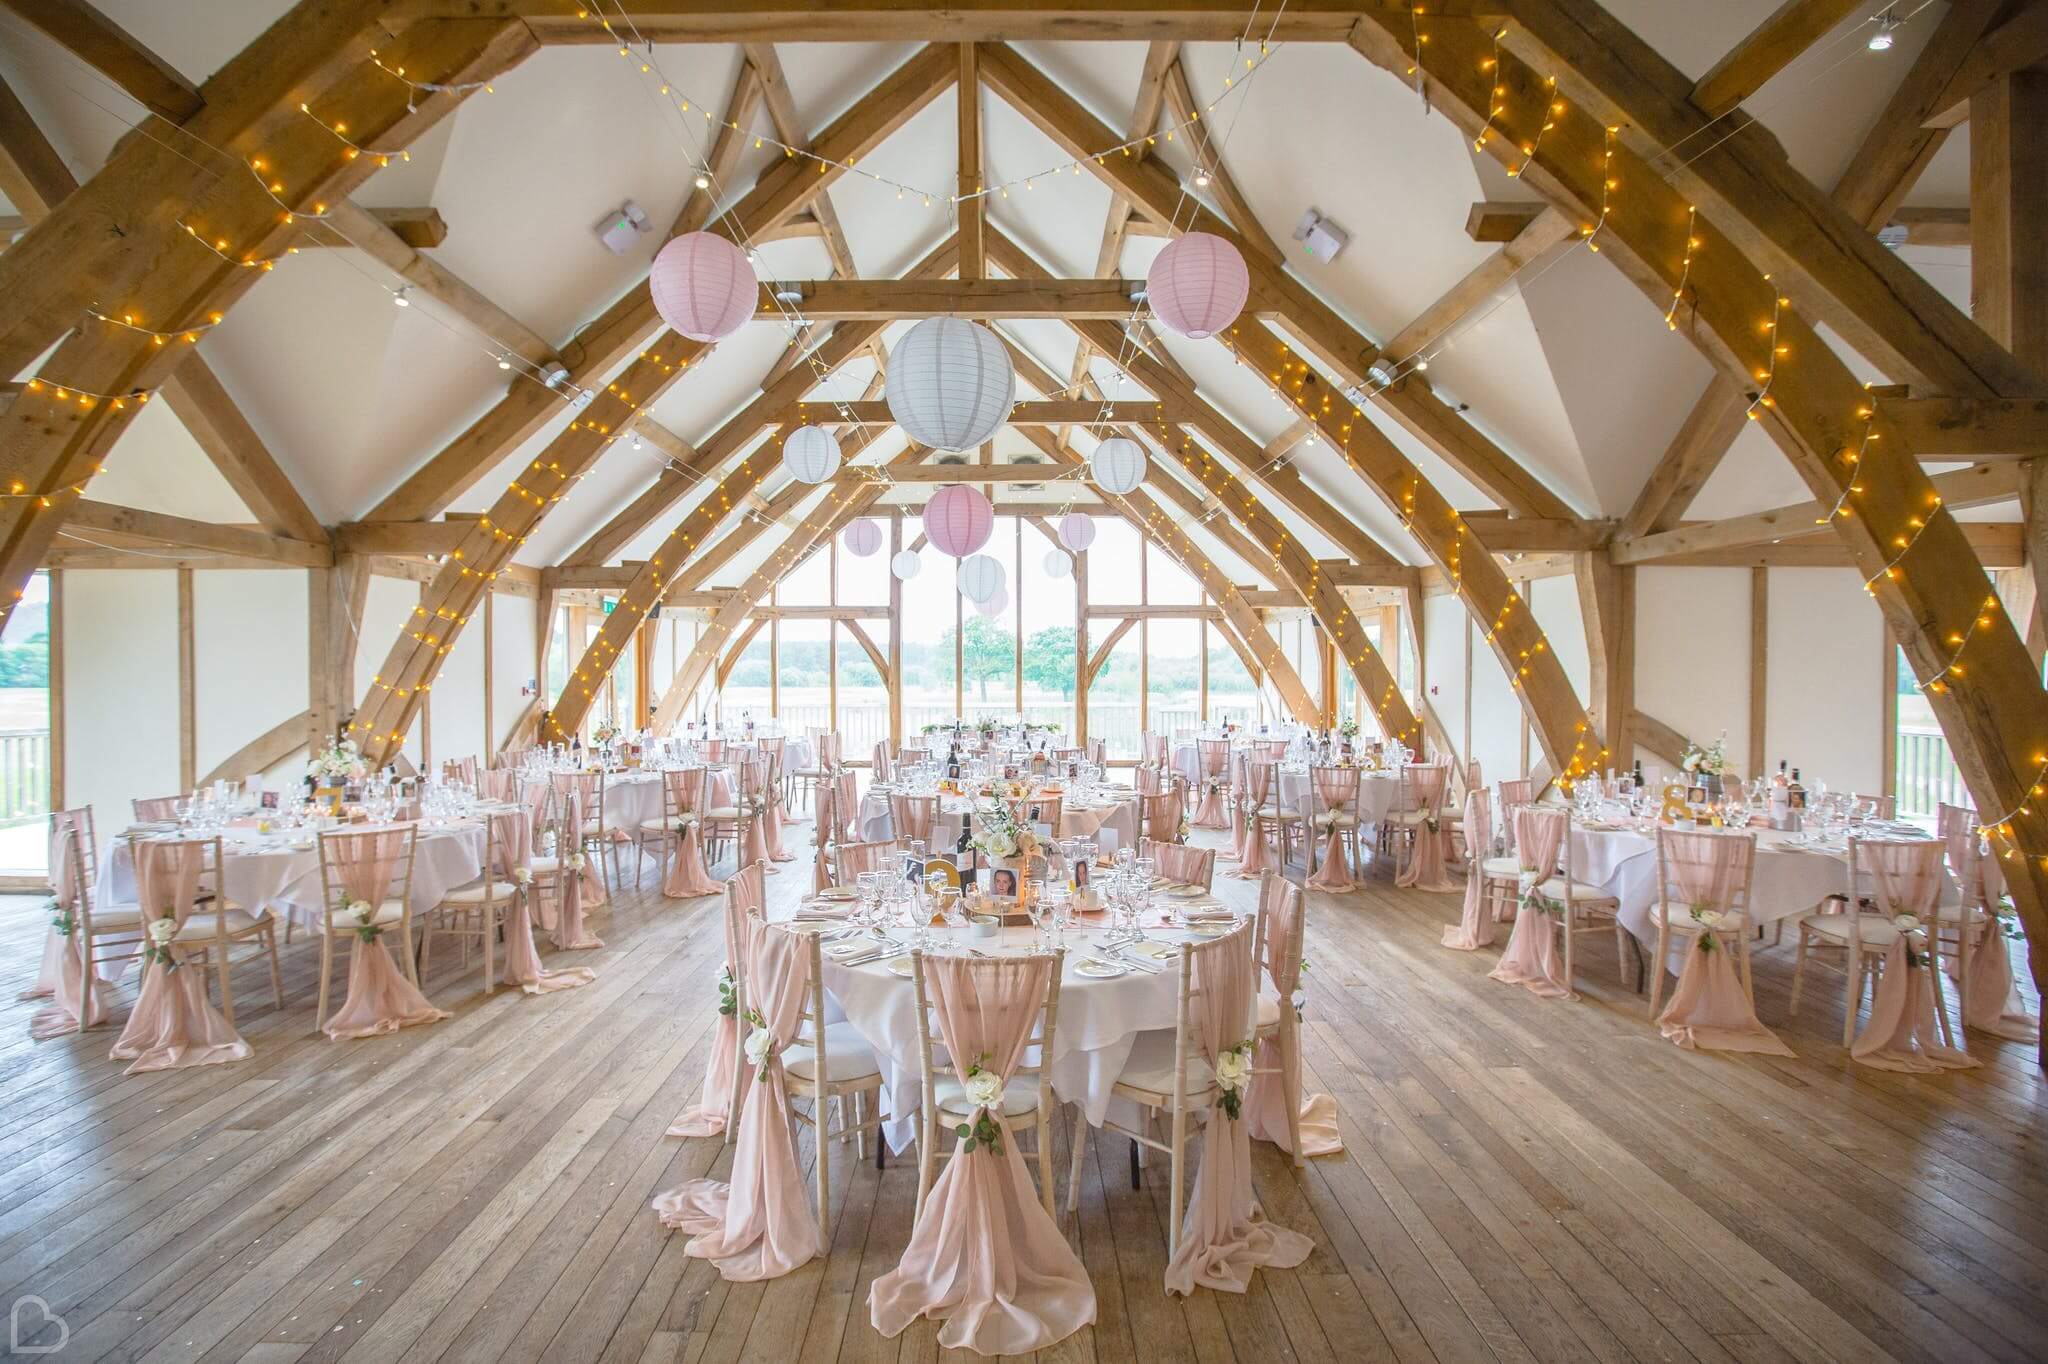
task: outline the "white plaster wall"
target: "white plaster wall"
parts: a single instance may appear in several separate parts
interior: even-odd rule
[[[1746,771],[1749,742],[1751,569],[1743,568],[1643,568],[1636,571],[1637,602],[1635,676],[1636,708],[1704,744],[1726,731],[1728,752],[1738,771]],[[1638,756],[1647,769],[1671,764],[1639,748]]]
[[[1482,779],[1489,783],[1522,774],[1522,711],[1520,699],[1492,646],[1484,641],[1482,632],[1468,625],[1471,630],[1472,665],[1471,736],[1465,760],[1480,762]],[[1532,739],[1529,762],[1532,769],[1541,759],[1541,747]]]
[[[501,593],[493,597],[492,646],[492,722],[496,732],[492,737],[494,751],[514,729],[533,697],[522,692],[529,682],[535,682],[535,600]]]
[[[487,758],[483,718],[485,629],[480,606],[450,647],[431,690],[431,758],[437,769],[446,760],[468,757]]]
[[[1454,596],[1427,597],[1423,602],[1426,696],[1456,751],[1462,755],[1468,750],[1465,718],[1466,611]]]
[[[1881,665],[1889,639],[1877,606],[1864,591],[1859,574],[1845,569],[1774,569],[1770,571],[1766,711],[1766,762],[1772,770],[1781,758],[1802,769],[1807,787],[1824,780],[1831,790],[1881,791],[1883,760]]]
[[[201,778],[241,747],[307,708],[309,698],[307,629],[308,599],[307,571],[301,569],[196,571],[193,576],[194,644],[194,697],[196,776]],[[176,641],[174,619],[168,666],[175,685]],[[278,773],[300,774],[299,759],[277,764]],[[70,574],[72,580],[101,575],[96,571]]]
[[[360,643],[356,655],[354,702],[358,704],[385,661],[392,642],[402,629],[410,628],[419,599],[419,584],[406,579],[371,576],[366,593],[362,617],[357,623]],[[416,719],[402,746],[406,756],[417,767],[421,761],[419,725]]]
[[[1590,704],[1590,662],[1581,606],[1575,578],[1568,575],[1532,581],[1528,594],[1533,616],[1548,640],[1550,649],[1562,667],[1582,707]]]
[[[67,807],[91,805],[102,851],[112,836],[130,824],[132,799],[170,795],[180,791],[179,749],[178,622],[176,575],[173,571],[82,570],[63,573],[61,582],[64,671],[64,802]]]

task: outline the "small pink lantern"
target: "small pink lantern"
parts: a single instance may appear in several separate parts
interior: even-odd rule
[[[1068,549],[1077,553],[1085,551],[1092,543],[1097,533],[1093,518],[1080,512],[1071,512],[1060,521],[1058,531],[1060,542]]]
[[[993,510],[987,499],[975,488],[962,484],[943,487],[929,499],[923,513],[923,528],[932,545],[944,553],[958,559],[973,554],[989,541],[993,527]]]
[[[736,333],[753,315],[759,299],[759,283],[745,253],[725,236],[701,231],[676,236],[659,251],[651,267],[649,286],[657,311],[669,328],[696,341],[716,341]]]
[[[1009,603],[1007,588],[998,587],[988,599],[975,605],[976,612],[983,617],[990,618],[1000,615],[1007,607]]]
[[[1240,314],[1249,296],[1248,270],[1236,247],[1212,233],[1190,232],[1169,243],[1154,259],[1147,277],[1147,301],[1160,319],[1172,332],[1194,339],[1208,338],[1228,328]]]
[[[875,521],[863,519],[852,522],[844,532],[843,542],[848,551],[856,556],[867,557],[878,551],[882,543],[882,533]]]

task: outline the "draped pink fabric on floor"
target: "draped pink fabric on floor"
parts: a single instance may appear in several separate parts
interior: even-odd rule
[[[530,867],[532,830],[524,810],[490,814],[491,838],[501,863],[486,872],[487,877],[499,877],[518,888],[512,903],[505,909],[505,982],[518,985],[527,993],[540,994],[576,988],[596,980],[594,971],[580,967],[551,972],[542,965],[533,934],[532,911],[534,896]]]
[[[774,1051],[758,1072],[742,1057],[750,1073],[741,1079],[742,1107],[730,1183],[698,1178],[656,1198],[652,1205],[665,1225],[691,1233],[686,1253],[713,1261],[720,1275],[731,1282],[778,1278],[822,1253],[822,1240],[796,1150],[796,1141],[780,1054],[795,1038],[809,983],[807,950],[801,936],[750,917],[747,924],[746,1002],[763,1017]]]
[[[1226,802],[1229,812],[1230,846],[1218,854],[1223,860],[1241,861],[1245,853],[1247,828],[1241,807],[1245,798],[1243,768],[1240,759],[1233,756],[1233,775],[1230,787],[1230,799]]]
[[[1354,889],[1345,844],[1345,827],[1337,817],[1351,812],[1358,795],[1359,773],[1355,768],[1314,767],[1312,775],[1318,810],[1315,833],[1323,840],[1322,861],[1306,883],[1309,887],[1329,892],[1347,892]]]
[[[1542,997],[1570,998],[1557,938],[1558,914],[1535,901],[1518,905],[1509,941],[1490,978],[1524,986]],[[1525,806],[1515,811],[1516,853],[1521,868],[1516,897],[1518,902],[1535,887],[1556,874],[1558,857],[1568,826],[1567,812]]]
[[[57,832],[51,843],[50,857],[53,885],[52,909],[36,983],[20,995],[21,999],[48,998],[53,1002],[31,1015],[29,1030],[33,1041],[71,1034],[104,1022],[111,1016],[110,982],[103,966],[87,975],[80,917],[83,871],[78,842],[85,836],[80,826],[66,820],[61,812],[52,819]],[[68,917],[69,928],[60,932],[57,920]]]
[[[760,820],[763,846],[770,860],[779,863],[794,860],[794,855],[785,849],[783,841],[783,825],[781,803],[778,794],[771,788],[764,790],[764,807]]]
[[[1710,931],[1701,931],[1686,953],[1676,990],[1658,1021],[1662,1035],[1683,1048],[1740,1051],[1789,1056],[1795,1053],[1759,1021],[1740,980],[1728,945]],[[1754,853],[1753,836],[1742,833],[1666,829],[1658,831],[1666,882],[1662,897],[1675,915],[1681,907],[1697,907],[1747,931],[1734,900],[1748,880]],[[1651,964],[1654,971],[1666,969],[1662,961]]]
[[[1257,880],[1262,872],[1277,869],[1268,849],[1262,821],[1253,813],[1264,807],[1271,796],[1276,768],[1271,762],[1255,762],[1246,764],[1246,807],[1240,818],[1243,840],[1238,869],[1230,874],[1239,879]]]
[[[998,1109],[988,1113],[1000,1134],[1000,1150],[953,1151],[932,1188],[897,1267],[874,1281],[869,1298],[871,1322],[883,1336],[894,1338],[920,1316],[939,1320],[938,1345],[992,1355],[1025,1354],[1051,1345],[1096,1319],[1096,1299],[1088,1273],[1039,1199],[1011,1130]],[[1054,967],[1053,957],[1016,957],[990,960],[936,955],[922,959],[930,1002],[948,1056],[986,1058],[985,1067],[1009,1081],[1024,1053]]]
[[[716,1021],[699,1104],[681,1114],[667,1130],[667,1135],[682,1137],[713,1136],[725,1132],[735,1070],[738,1063],[739,1025],[736,1015],[721,1013]],[[747,933],[747,911],[730,895],[723,910],[726,945],[726,970],[736,979],[746,972],[745,950]]]
[[[1900,933],[1886,953],[1881,976],[1873,995],[1868,1022],[1851,1044],[1852,1059],[1877,1069],[1920,1073],[1980,1066],[1975,1058],[1941,1043],[1936,1014],[1936,979],[1930,967],[1926,928]],[[1873,894],[1886,918],[1914,914],[1926,925],[1933,926],[1944,873],[1938,842],[1883,842],[1874,840],[1857,844],[1857,858],[1870,868]]]
[[[328,931],[349,936],[351,948],[347,995],[340,1009],[328,1020],[324,1030],[332,1040],[375,1036],[446,1019],[449,1015],[432,1005],[396,964],[382,936],[364,942],[348,920],[336,920]],[[329,835],[322,843],[334,860],[344,892],[352,899],[379,905],[394,897],[394,873],[406,852],[408,829],[391,828]],[[401,946],[410,955],[410,943]]]
[[[1983,936],[1966,961],[1964,980],[1959,984],[1964,1027],[2013,1040],[2034,1041],[2040,1035],[2037,1021],[2028,1014],[2014,976],[2007,942],[1996,910],[2004,896],[2004,874],[1995,857],[1977,854],[1973,848],[1970,859],[1974,873],[1966,882],[1965,903],[1959,922],[1968,924],[1971,903],[1981,904],[1985,918]],[[1978,895],[1973,899],[1972,886]]]
[[[1327,1094],[1303,1095],[1298,1046],[1290,1068],[1278,1035],[1261,1036],[1253,1053],[1255,1080],[1244,1103],[1243,1121],[1249,1137],[1270,1142],[1291,1152],[1287,1104],[1292,1101],[1298,1104],[1297,1118],[1304,1157],[1334,1154],[1343,1151],[1334,1099]],[[1294,995],[1299,987],[1306,901],[1298,889],[1276,877],[1262,888],[1267,940],[1264,972],[1282,1011],[1292,1013]]]
[[[131,1061],[128,1074],[229,1062],[249,1058],[254,1052],[206,998],[205,970],[185,963],[176,947],[165,946],[145,965],[138,998],[122,1033],[110,1051],[110,1059]],[[133,844],[136,884],[144,923],[170,916],[181,927],[194,913],[206,844],[195,841],[140,843]]]
[[[1444,764],[1409,764],[1407,774],[1416,808],[1428,817],[1414,825],[1413,843],[1396,881],[1397,886],[1428,891],[1452,891],[1460,888],[1447,869],[1451,835],[1441,820],[1450,769]],[[1429,827],[1432,819],[1438,827]]]
[[[1471,852],[1468,858],[1467,879],[1461,922],[1457,925],[1444,927],[1442,934],[1442,946],[1458,950],[1474,950],[1491,944],[1495,938],[1495,920],[1485,901],[1483,865],[1491,844],[1491,798],[1483,788],[1469,791],[1466,803],[1465,825],[1467,845]]]
[[[1210,740],[1198,740],[1199,778],[1202,790],[1200,799],[1189,821],[1191,826],[1212,829],[1227,829],[1230,819],[1222,794],[1229,755],[1228,739]]]
[[[1190,1294],[1197,1287],[1240,1293],[1247,1290],[1252,1275],[1262,1264],[1286,1269],[1304,1263],[1314,1247],[1310,1237],[1266,1222],[1251,1183],[1249,1133],[1243,1120],[1231,1118],[1220,1102],[1210,1109],[1204,1128],[1201,1155],[1176,1251],[1165,1270],[1164,1283],[1169,1294]],[[1200,1036],[1200,1050],[1213,1066],[1220,1053],[1246,1042],[1252,1033],[1254,976],[1249,926],[1191,949],[1192,987],[1197,992],[1191,1004]]]
[[[83,835],[60,814],[53,815],[47,865],[51,870],[54,900],[59,909],[75,912],[78,898],[78,878],[70,841]],[[17,996],[22,1000],[53,997],[64,969],[67,936],[57,930],[53,913],[51,926],[46,933],[36,981]],[[78,980],[78,972],[74,969],[71,977]],[[73,946],[70,950],[75,956],[78,950]]]
[[[706,773],[703,767],[665,773],[662,778],[668,787],[666,809],[674,811],[679,820],[680,833],[672,828],[668,835],[671,841],[661,892],[667,898],[696,898],[720,893],[720,885],[710,877],[703,850],[702,815],[705,809]]]
[[[567,804],[563,827],[569,835],[558,840],[558,848],[563,849],[555,879],[557,891],[557,914],[550,933],[558,950],[579,950],[599,948],[605,945],[588,927],[584,918],[586,907],[603,903],[601,876],[594,875],[593,860],[602,854],[586,852],[573,831],[581,830],[584,818],[583,791],[573,786],[562,795]],[[597,899],[591,899],[593,881],[596,885]]]

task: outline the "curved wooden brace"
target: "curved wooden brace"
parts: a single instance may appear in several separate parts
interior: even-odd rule
[[[749,622],[745,629],[734,639],[731,647],[718,663],[714,673],[717,686],[722,689],[732,671],[748,646],[766,623],[765,618],[755,618]]]
[[[305,748],[311,713],[309,709],[293,716],[270,729],[224,759],[196,783],[197,788],[210,787],[216,780],[241,778],[276,765],[293,753]]]
[[[1227,621],[1212,622],[1245,666],[1255,685],[1264,686],[1264,672],[1255,658]]]
[[[1137,618],[1123,617],[1096,649],[1088,662],[1085,672],[1085,682],[1092,686],[1096,676],[1108,660],[1117,642],[1137,624]]]
[[[1686,336],[1734,380],[1760,392],[1754,408],[1819,500],[1844,499],[1856,514],[1831,518],[1922,684],[1983,818],[2012,852],[2007,879],[2024,924],[2037,982],[2048,979],[2048,805],[2036,799],[2048,784],[2048,700],[2038,668],[1994,594],[1961,526],[1940,502],[1907,434],[1873,404],[1849,368],[1728,235],[1591,115],[1575,106],[1549,117],[1548,77],[1504,52],[1498,72],[1479,70],[1493,48],[1490,32],[1468,21],[1433,21],[1424,63],[1443,108],[1475,135],[1492,108],[1501,108],[1493,151],[1504,158],[1544,120],[1547,132],[1521,179],[1577,214],[1610,261],[1662,308],[1685,281]],[[1354,46],[1379,65],[1411,62],[1400,46],[1406,28],[1368,16],[1351,38]]]
[[[885,690],[893,689],[895,685],[893,675],[885,655],[857,620],[848,619],[839,622],[865,650],[882,681]]]

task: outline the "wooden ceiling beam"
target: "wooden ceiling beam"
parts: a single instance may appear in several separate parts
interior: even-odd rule
[[[1715,373],[1692,408],[1621,522],[1619,534],[1633,538],[1676,526],[1689,505],[1722,460],[1745,425],[1750,395],[1725,374]]]
[[[1863,5],[1861,0],[1785,0],[1692,86],[1691,102],[1707,115],[1715,118],[1735,108]]]
[[[306,541],[325,541],[328,533],[196,346],[189,348],[161,390],[162,398],[240,499],[264,527],[274,533]]]
[[[1897,381],[1919,383],[1944,396],[2015,397],[2048,393],[2048,379],[2016,359],[1926,279],[1876,241],[1868,224],[1825,195],[1792,166],[1783,149],[1760,123],[1719,126],[1690,102],[1691,83],[1651,45],[1591,0],[1519,0],[1503,46],[1553,77],[1572,104],[1615,129],[1614,139],[1635,151],[1642,172],[1668,181],[1764,270],[1804,316],[1825,323]],[[1492,31],[1469,20],[1445,20],[1431,32],[1431,46],[1466,51],[1492,47]],[[1703,146],[1674,162],[1666,149]]]
[[[763,101],[778,138],[788,146],[801,150],[809,150],[812,144],[802,123],[774,44],[756,42],[743,45],[745,57],[761,80]],[[854,278],[858,274],[847,239],[828,191],[820,193],[811,205],[811,214],[837,275],[843,278]]]
[[[1194,97],[1182,61],[1176,59],[1167,72],[1165,87],[1167,104],[1174,122],[1182,126],[1197,166],[1207,171],[1211,183],[1206,188],[1214,194],[1226,217],[1246,243],[1264,259],[1277,266],[1286,263],[1283,250],[1264,229],[1247,197],[1241,192],[1202,120],[1203,110]],[[1197,193],[1204,187],[1194,186]]]
[[[1585,551],[1604,547],[1612,539],[1616,523],[1610,520],[1594,519],[1555,520],[1515,517],[1500,512],[1477,511],[1462,513],[1464,518],[1492,553]]]
[[[1506,202],[1482,201],[1471,205],[1464,231],[1474,242],[1504,244],[1514,240],[1549,208],[1542,202]]]
[[[968,41],[958,45],[959,74],[956,91],[956,213],[960,245],[958,274],[961,281],[978,282],[986,278],[986,251],[985,247],[986,201],[981,192],[985,187],[978,48]]]
[[[415,251],[438,247],[444,244],[450,228],[437,209],[430,206],[389,208],[355,206],[350,203],[355,215],[364,215],[390,233],[406,248]],[[341,225],[331,213],[327,220],[307,220],[307,230],[295,243],[302,249],[327,248],[360,244],[341,230]],[[322,229],[331,225],[337,230],[330,232]]]
[[[83,529],[114,533],[140,540],[299,567],[325,567],[334,563],[329,544],[305,542],[273,534],[259,527],[225,525],[80,498],[73,501],[67,524]]]
[[[0,0],[4,5],[160,117],[174,124],[183,124],[204,105],[199,90],[177,70],[85,0]]]
[[[1026,280],[1000,278],[910,279],[779,280],[763,282],[755,317],[769,320],[785,317],[792,305],[809,321],[884,321],[942,315],[988,320],[1079,317],[1124,319],[1134,314],[1142,282],[1108,279]]]
[[[1383,344],[1382,353],[1394,366],[1403,367],[1433,351],[1465,318],[1486,305],[1508,288],[1527,265],[1577,235],[1577,228],[1563,213],[1546,207],[1496,253],[1477,266]]]
[[[1923,459],[1967,458],[1978,460],[2026,460],[2048,456],[2048,400],[1978,400],[1884,396],[1876,399],[1878,411],[1915,453]]]
[[[1900,206],[1890,215],[1887,225],[1904,230],[1904,245],[1919,246],[1967,247],[1972,243],[1971,211],[1965,207],[1920,206]]]
[[[2021,5],[2007,20],[1978,39],[1933,102],[1936,110],[1923,121],[1923,127],[1949,129],[1969,118],[1971,98],[1989,87],[1996,81],[2048,59],[2048,9],[2036,4]]]
[[[0,191],[31,226],[40,221],[77,188],[76,179],[10,87],[0,79]]]

